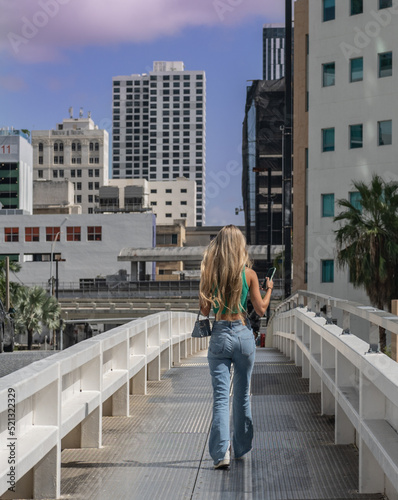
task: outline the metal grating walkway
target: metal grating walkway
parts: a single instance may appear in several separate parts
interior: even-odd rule
[[[103,449],[70,449],[62,451],[62,476],[61,491],[63,499],[136,500],[152,499],[171,500],[239,500],[246,499],[263,500],[383,499],[382,495],[359,495],[356,491],[358,480],[358,455],[354,446],[337,446],[333,444],[334,431],[332,419],[320,415],[320,394],[308,394],[308,381],[300,378],[301,371],[275,349],[258,349],[252,381],[252,406],[255,430],[253,451],[243,460],[231,461],[230,471],[214,471],[209,454],[207,442],[211,418],[212,401],[210,377],[205,353],[194,356],[164,374],[161,382],[148,382],[148,396],[130,396],[130,417],[104,417],[103,432]]]

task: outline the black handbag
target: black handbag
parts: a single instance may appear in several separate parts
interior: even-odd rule
[[[194,328],[192,332],[192,337],[196,338],[200,338],[210,336],[211,334],[211,328],[209,316],[207,316],[207,318],[200,320],[199,318],[200,314],[199,310],[195,323]]]

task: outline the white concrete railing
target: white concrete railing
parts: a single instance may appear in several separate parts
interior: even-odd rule
[[[102,435],[102,416],[129,416],[129,394],[146,394],[147,380],[160,380],[161,372],[191,354],[207,347],[208,339],[194,339],[190,336],[197,315],[183,312],[163,312],[139,319],[80,343],[66,350],[23,368],[0,379],[0,498],[56,498],[60,497],[61,449],[73,447],[101,447]]]
[[[383,493],[391,500],[398,500],[398,364],[383,353],[369,352],[369,345],[377,343],[378,326],[383,326],[394,335],[398,333],[398,318],[386,312],[318,294],[300,291],[278,306],[273,319],[273,345],[302,367],[302,376],[309,379],[309,391],[315,393],[321,393],[322,414],[335,415],[335,444],[355,444],[359,450],[359,493]],[[368,321],[370,325],[370,344],[349,333],[353,316]],[[332,312],[340,312],[342,323],[338,326],[332,322]],[[321,305],[326,305],[327,317],[321,317],[320,310]],[[307,306],[303,306],[306,298]]]

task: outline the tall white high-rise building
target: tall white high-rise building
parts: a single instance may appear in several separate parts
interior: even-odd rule
[[[81,213],[94,213],[94,208],[98,202],[99,188],[107,183],[109,175],[109,136],[107,131],[99,129],[90,116],[84,118],[81,110],[78,118],[73,118],[73,110],[70,109],[70,117],[57,125],[56,130],[38,130],[32,131],[32,136],[34,177],[34,181],[43,180],[59,181],[70,180],[74,185],[74,203],[81,206]],[[34,199],[34,205],[43,205],[46,200]]]
[[[183,62],[158,61],[153,63],[153,70],[146,74],[113,77],[113,132],[112,143],[113,147],[112,174],[113,179],[132,178],[141,178],[151,181],[167,181],[183,176],[196,181],[197,188],[196,199],[196,224],[200,226],[205,224],[206,108],[206,80],[204,71],[185,71]]]

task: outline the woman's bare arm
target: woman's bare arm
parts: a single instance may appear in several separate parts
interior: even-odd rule
[[[199,306],[201,314],[205,316],[208,316],[210,312],[211,306],[211,302],[209,301],[203,301],[201,298],[199,301]]]
[[[266,293],[264,297],[261,296],[260,290],[260,286],[258,278],[256,272],[251,269],[247,269],[246,272],[247,280],[250,292],[250,299],[253,305],[254,310],[258,315],[262,317],[265,313],[268,308],[270,302],[273,285],[273,281],[267,278],[266,287]]]

